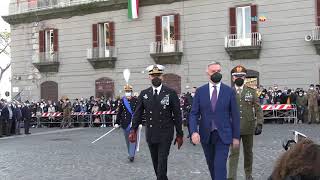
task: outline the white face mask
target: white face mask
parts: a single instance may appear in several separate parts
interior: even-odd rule
[[[311,87],[310,86],[310,90],[313,90],[315,88]]]
[[[133,94],[130,92],[126,92],[125,95],[127,97],[129,97]]]

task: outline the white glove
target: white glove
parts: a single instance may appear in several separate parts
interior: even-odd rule
[[[116,124],[115,123],[114,128],[119,128],[119,126],[120,125]]]

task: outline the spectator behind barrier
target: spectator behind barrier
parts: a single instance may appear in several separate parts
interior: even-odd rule
[[[315,144],[314,142],[308,139],[304,139],[299,142],[292,148],[283,154],[279,159],[272,174],[268,180],[320,180],[320,145]]]

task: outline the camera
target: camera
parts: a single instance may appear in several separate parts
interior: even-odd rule
[[[292,132],[292,138],[288,140],[283,141],[282,147],[283,145],[283,147],[286,151],[290,149],[293,145],[306,138],[308,137],[302,133],[301,133],[297,131],[294,130],[290,132]]]

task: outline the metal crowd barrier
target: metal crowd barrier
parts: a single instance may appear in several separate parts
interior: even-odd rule
[[[289,121],[292,119],[295,124],[297,124],[298,119],[297,116],[297,106],[293,104],[276,104],[274,105],[261,105],[261,107],[263,111],[264,120],[280,119],[284,119]]]
[[[110,125],[114,126],[116,118],[116,112],[114,111],[100,111],[95,113],[79,112],[72,112],[70,118],[70,123],[73,125],[84,126],[93,127],[95,123],[94,121],[95,119],[93,118],[99,117],[100,121],[99,125]],[[63,114],[62,112],[58,112],[50,113],[46,112],[48,113],[41,113],[41,115],[32,114],[32,125],[36,125],[37,127],[41,127],[44,125],[52,126],[54,124],[61,124],[63,121]]]

